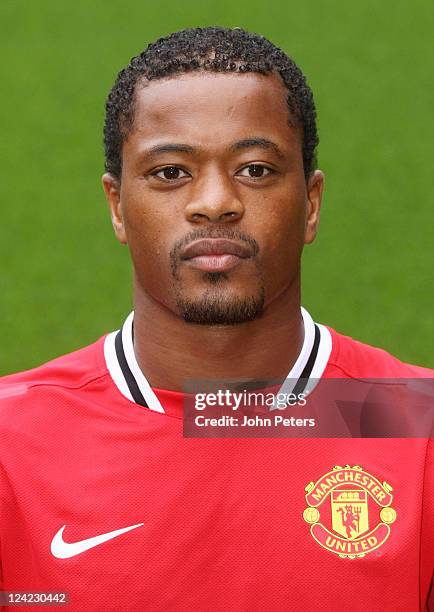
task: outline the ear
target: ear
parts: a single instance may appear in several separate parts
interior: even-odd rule
[[[313,243],[317,233],[319,224],[321,202],[324,184],[324,175],[320,170],[316,170],[309,176],[307,183],[307,209],[306,213],[305,244]]]
[[[112,223],[116,237],[121,244],[126,244],[127,242],[125,229],[123,219],[120,194],[120,181],[110,173],[105,173],[102,177],[102,184],[105,192],[109,207]]]

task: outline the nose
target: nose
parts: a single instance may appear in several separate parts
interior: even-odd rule
[[[200,223],[215,222],[224,223],[237,221],[244,215],[244,207],[237,194],[236,188],[231,182],[229,178],[218,173],[211,173],[213,174],[197,182],[192,201],[190,201],[186,207],[185,212],[187,220],[193,223]]]

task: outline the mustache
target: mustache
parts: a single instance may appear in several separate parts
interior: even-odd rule
[[[244,233],[230,228],[198,228],[193,230],[176,242],[170,252],[170,259],[173,265],[178,261],[180,251],[184,249],[189,244],[195,241],[203,239],[218,239],[216,238],[231,240],[246,242],[249,246],[253,257],[259,253],[259,246],[256,240]]]

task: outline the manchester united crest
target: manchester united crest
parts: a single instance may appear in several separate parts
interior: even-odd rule
[[[305,488],[308,507],[304,510],[303,519],[311,525],[310,530],[313,537],[321,546],[343,558],[360,558],[382,546],[389,536],[391,531],[390,525],[396,520],[396,512],[391,506],[393,499],[391,486],[385,480],[383,483],[357,465],[352,466],[336,466],[316,482],[310,482]]]

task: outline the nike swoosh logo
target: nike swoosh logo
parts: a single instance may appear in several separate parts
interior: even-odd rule
[[[138,527],[144,525],[144,523],[137,524],[92,537],[87,539],[72,543],[65,542],[63,539],[63,533],[66,526],[65,524],[55,535],[51,543],[51,552],[54,557],[61,559],[71,558],[107,541]]]

